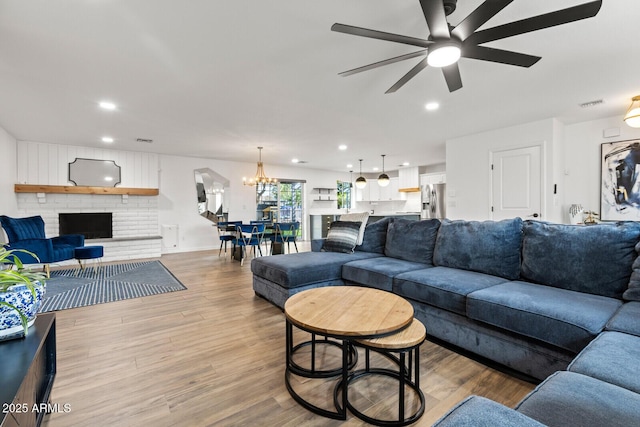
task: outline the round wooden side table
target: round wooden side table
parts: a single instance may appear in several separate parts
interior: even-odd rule
[[[289,298],[285,304],[284,309],[286,320],[286,359],[285,382],[290,395],[302,406],[317,414],[331,418],[345,420],[348,406],[348,387],[340,387],[340,384],[347,384],[349,372],[355,363],[353,355],[355,351],[352,345],[352,340],[377,338],[393,334],[410,325],[413,319],[414,309],[408,301],[392,293],[375,289],[352,286],[334,286],[311,289],[296,294]],[[331,377],[341,377],[334,394],[334,403],[335,411],[322,408],[307,401],[293,389],[290,379],[292,374],[308,378]],[[317,344],[339,346],[342,351],[342,362],[338,368],[326,370],[318,370],[315,365],[315,348]],[[303,367],[293,361],[293,356],[297,351],[307,345],[312,346],[310,367]],[[295,345],[293,340],[293,326],[312,335],[312,340]],[[314,335],[319,335],[324,338],[318,342]]]

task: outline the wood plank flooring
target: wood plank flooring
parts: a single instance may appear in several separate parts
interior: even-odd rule
[[[285,321],[282,311],[253,293],[249,261],[242,268],[239,262],[218,256],[217,251],[164,255],[160,260],[189,290],[57,312],[58,371],[52,394],[52,403],[68,404],[71,411],[48,414],[43,424],[48,427],[97,426],[359,426],[366,424],[349,413],[347,421],[336,421],[315,415],[299,406],[290,396],[284,384]],[[427,341],[421,348],[421,386],[428,404],[424,415],[414,426],[429,426],[460,400],[471,394],[479,394],[511,407],[533,389],[533,385],[501,373]],[[382,414],[395,408],[396,385],[367,380],[357,384],[352,395],[359,409],[366,409],[368,414]],[[293,385],[305,396],[330,403],[333,388],[326,382],[299,380]],[[327,363],[331,363],[331,351],[327,349]]]

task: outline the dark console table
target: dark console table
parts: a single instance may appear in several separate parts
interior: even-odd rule
[[[39,314],[34,324],[29,330],[28,336],[22,339],[0,342],[0,419],[0,427],[27,426],[39,426],[45,414],[50,411],[49,399],[56,371],[56,355],[55,314]]]

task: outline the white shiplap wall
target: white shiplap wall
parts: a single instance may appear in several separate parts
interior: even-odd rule
[[[17,176],[19,184],[48,185],[74,185],[68,181],[68,164],[78,158],[82,158],[102,160],[113,160],[121,169],[121,182],[118,187],[151,188],[158,188],[159,159],[157,154],[96,148],[23,141],[17,141]]]
[[[34,215],[41,215],[45,222],[45,234],[49,237],[58,236],[58,214],[74,212],[113,212],[113,241],[102,240],[98,243],[104,247],[104,261],[110,261],[159,257],[161,253],[161,242],[159,234],[159,221],[158,196],[131,196],[76,194],[50,194],[18,193],[17,198],[18,216],[23,217]],[[18,183],[38,185],[74,185],[68,181],[68,164],[78,158],[84,158],[102,160],[113,160],[121,169],[121,187],[146,188],[159,188],[159,158],[157,154],[134,152],[23,141],[17,141],[17,173]],[[74,264],[72,260],[62,264]],[[87,245],[96,244],[88,240]]]

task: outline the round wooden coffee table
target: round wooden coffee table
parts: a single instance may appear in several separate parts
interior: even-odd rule
[[[293,374],[309,378],[323,378],[341,375],[341,384],[347,384],[349,371],[355,364],[354,350],[351,341],[381,337],[396,333],[412,323],[414,311],[410,303],[403,298],[389,292],[369,288],[350,286],[332,286],[312,289],[295,294],[286,301],[284,308],[286,320],[286,360],[285,383],[290,394],[298,403],[315,413],[332,418],[345,420],[348,401],[348,387],[339,387],[342,396],[334,395],[334,405],[337,411],[330,411],[312,404],[301,397],[293,388],[289,376]],[[315,368],[315,348],[317,344],[339,346],[342,351],[342,362],[340,368],[323,371]],[[293,361],[293,354],[305,346],[311,346],[311,360],[309,368],[302,367]],[[311,340],[293,346],[293,326],[313,335]],[[316,340],[315,335],[323,336],[322,340]]]

